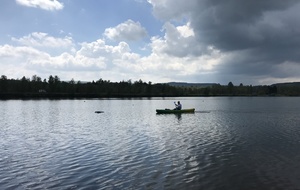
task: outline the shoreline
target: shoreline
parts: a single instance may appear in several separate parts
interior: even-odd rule
[[[202,94],[196,95],[177,95],[165,94],[149,95],[129,94],[131,95],[125,94],[93,94],[77,93],[73,94],[65,93],[0,93],[0,100],[10,100],[19,99],[23,100],[30,99],[87,99],[100,98],[98,99],[105,98],[146,98],[167,97],[300,97],[300,96],[294,95],[282,95],[278,94],[268,95],[223,95],[225,94],[219,95],[200,95]]]

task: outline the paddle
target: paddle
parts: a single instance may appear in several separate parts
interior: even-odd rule
[[[170,110],[172,109],[165,108],[165,110]],[[174,102],[176,108],[177,105],[176,102]]]

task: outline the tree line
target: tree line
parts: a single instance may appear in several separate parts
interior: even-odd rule
[[[277,95],[290,96],[300,96],[300,85],[267,85],[259,86],[245,85],[241,84],[236,86],[231,82],[226,85],[215,84],[210,86],[203,87],[199,86],[191,86],[187,87],[183,86],[172,86],[166,83],[151,84],[153,82],[145,82],[141,80],[135,81],[130,80],[117,82],[112,82],[109,80],[104,80],[101,78],[95,81],[87,82],[76,81],[72,79],[69,81],[61,81],[59,77],[50,75],[47,79],[43,79],[37,75],[33,75],[30,79],[24,76],[20,79],[9,79],[4,74],[0,78],[0,98],[4,99],[15,98],[89,98],[112,97],[150,97],[173,96],[273,96]]]

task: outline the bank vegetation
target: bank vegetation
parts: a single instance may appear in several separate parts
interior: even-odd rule
[[[167,97],[190,96],[300,96],[300,83],[285,83],[270,85],[261,85],[257,86],[238,84],[240,85],[234,85],[231,81],[226,85],[214,84],[202,86],[200,85],[178,86],[174,86],[167,83],[162,83],[152,84],[152,82],[145,82],[141,80],[135,81],[130,80],[117,82],[112,82],[109,80],[104,80],[101,78],[95,81],[86,82],[76,81],[72,79],[69,81],[61,81],[59,77],[50,75],[46,80],[34,74],[31,78],[23,77],[20,79],[9,79],[4,74],[0,78],[0,98],[3,99],[28,98],[100,98],[123,97]]]

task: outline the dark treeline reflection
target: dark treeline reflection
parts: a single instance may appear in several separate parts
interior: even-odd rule
[[[172,86],[166,83],[152,84],[152,82],[145,82],[141,80],[135,81],[127,80],[129,81],[112,82],[107,80],[100,79],[96,81],[86,82],[75,81],[73,78],[69,81],[61,81],[59,77],[50,75],[48,79],[41,79],[41,77],[34,75],[30,78],[23,77],[20,79],[9,79],[3,74],[0,79],[0,97],[3,98],[47,97],[52,98],[93,97],[143,97],[166,96],[263,96],[272,95],[295,96],[300,95],[300,87],[299,83],[284,83],[272,85],[255,86],[242,84],[236,86],[230,81],[228,85],[212,84],[209,86],[194,85],[184,86]]]

